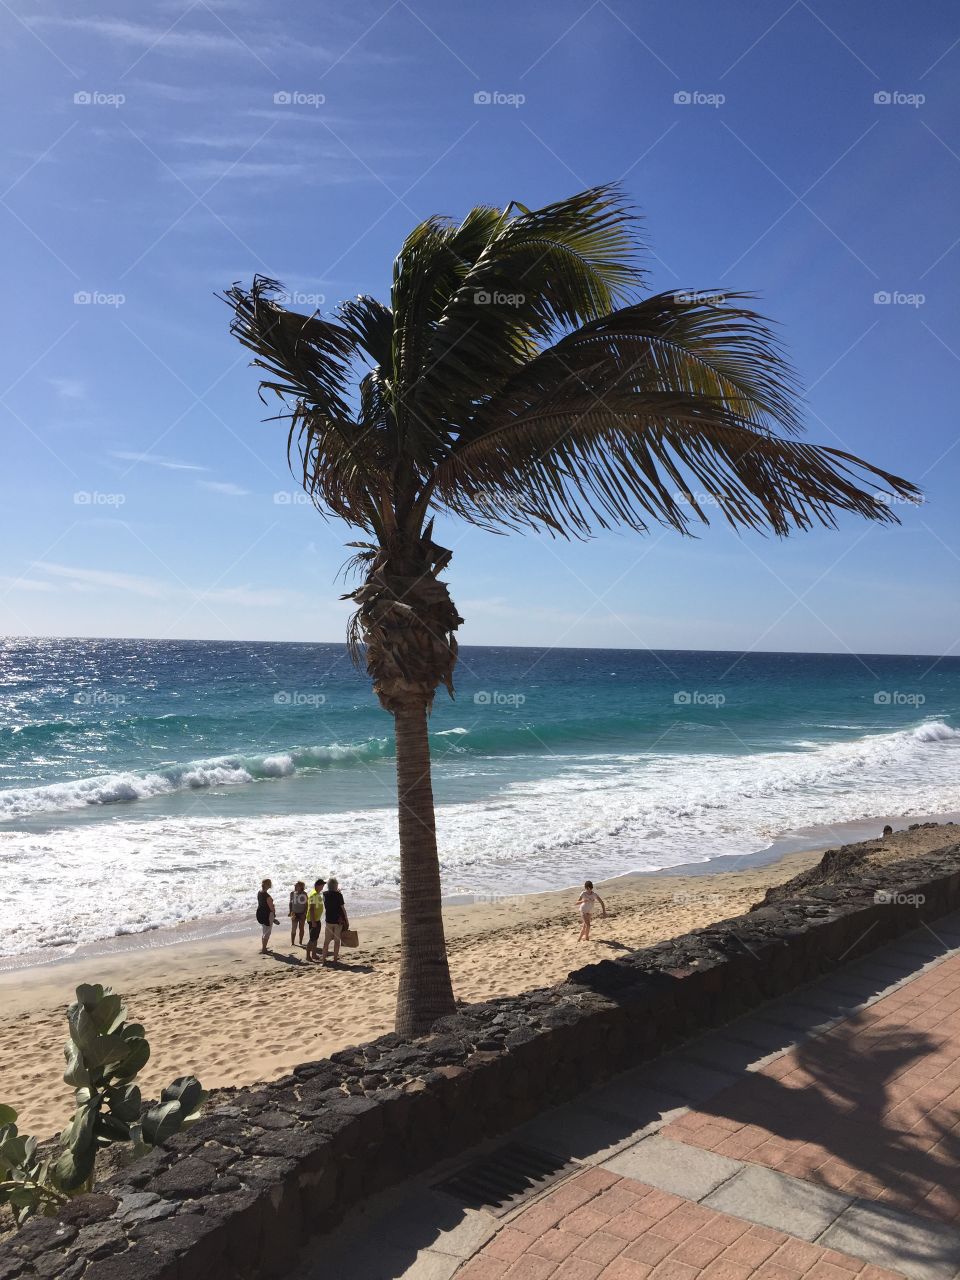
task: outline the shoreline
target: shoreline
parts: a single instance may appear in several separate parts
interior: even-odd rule
[[[244,919],[243,924],[193,936],[179,935],[180,927],[134,937],[153,937],[161,933],[178,936],[140,947],[120,946],[53,957],[47,962],[0,969],[0,1023],[37,1007],[37,994],[62,990],[64,1009],[79,981],[99,981],[112,986],[126,997],[128,991],[157,988],[200,967],[207,978],[231,972],[239,959],[259,960],[259,926]],[[462,896],[470,901],[444,900],[444,922],[449,951],[462,942],[507,930],[517,920],[530,925],[566,910],[572,923],[576,915],[571,905],[579,893],[579,885],[527,894]],[[598,889],[612,895],[633,890],[654,893],[671,882],[704,881],[704,892],[687,891],[691,901],[716,897],[707,891],[711,880],[772,872],[771,882],[788,879],[821,858],[826,847],[784,853],[756,865],[716,868],[725,858],[650,872],[629,872],[597,882]],[[387,951],[399,947],[400,917],[397,908],[361,916],[351,911],[351,918],[362,938],[357,961],[383,960]],[[290,952],[287,918],[281,917],[270,942],[275,957]],[[341,957],[348,962],[352,959],[345,950]],[[86,976],[97,967],[97,977]],[[109,941],[128,942],[128,937]]]
[[[282,925],[274,932],[272,954],[259,955],[259,933],[245,927],[244,933],[106,954],[65,957],[57,963],[0,973],[0,1100],[17,1108],[23,1130],[45,1137],[69,1120],[73,1096],[62,1080],[67,1005],[78,982],[103,982],[123,996],[131,1018],[143,1024],[153,1052],[140,1077],[145,1097],[153,1097],[175,1076],[194,1073],[206,1088],[228,1088],[279,1078],[299,1063],[317,1060],[392,1030],[400,961],[398,912],[355,919],[362,947],[343,953],[338,968],[307,963]],[[581,964],[622,954],[742,914],[762,899],[767,889],[818,863],[824,844],[817,849],[781,854],[767,850],[743,859],[727,858],[651,873],[635,873],[596,882],[610,914],[594,921],[590,943],[578,943],[577,892],[567,889],[445,906],[447,947],[456,998],[471,1004],[559,982]],[[958,841],[960,827],[901,831],[890,841],[879,841],[876,822],[868,846],[885,863]]]
[[[57,969],[74,963],[107,963],[125,956],[152,954],[172,948],[210,945],[254,937],[259,933],[250,913],[226,912],[216,915],[197,917],[173,925],[117,935],[69,947],[52,947],[0,956],[0,1000],[6,992],[6,976],[40,970]],[[726,854],[660,868],[627,870],[597,883],[609,884],[624,880],[680,876],[703,877],[771,866],[793,855],[816,852],[822,854],[827,847],[874,838],[888,822],[898,831],[916,823],[960,821],[960,810],[916,815],[882,815],[807,829],[776,838],[771,844],[750,854]],[[558,885],[550,889],[521,894],[455,893],[442,897],[445,916],[451,908],[478,906],[499,901],[522,901],[580,888],[572,885]],[[371,897],[350,900],[352,918],[366,922],[399,914],[399,902]],[[281,915],[274,935],[282,937],[287,917]]]
[[[145,1026],[152,1054],[139,1079],[145,1097],[155,1096],[169,1080],[183,1074],[195,1074],[206,1088],[222,1088],[278,1078],[296,1066],[392,1030],[399,971],[399,913],[387,912],[355,920],[361,938],[360,950],[342,953],[338,969],[306,963],[282,926],[274,931],[272,955],[259,955],[259,932],[186,941],[173,945],[63,958],[56,963],[0,972],[0,1101],[15,1106],[21,1130],[46,1137],[70,1120],[73,1093],[62,1081],[67,1007],[79,982],[102,982],[122,995],[130,1017]],[[577,945],[576,892],[562,890],[447,906],[444,913],[448,952],[456,996],[468,1002],[508,995],[559,980],[579,964],[663,939],[746,909],[770,883],[781,882],[816,862],[820,852],[788,854],[770,867],[701,874],[640,873],[597,882],[611,915],[595,923],[591,943]]]

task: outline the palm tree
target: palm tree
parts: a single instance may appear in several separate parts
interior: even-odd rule
[[[354,566],[365,571],[348,637],[355,661],[363,656],[377,696],[395,722],[401,864],[401,966],[396,1023],[400,1035],[420,1034],[455,1008],[444,938],[427,720],[438,685],[452,693],[460,617],[441,576],[452,555],[433,540],[434,514],[454,515],[490,531],[531,530],[578,538],[619,525],[643,534],[652,521],[686,534],[714,505],[731,525],[786,535],[790,530],[833,525],[840,510],[883,522],[894,520],[889,498],[917,498],[916,487],[841,450],[802,443],[796,383],[765,320],[747,306],[751,294],[662,293],[644,297],[637,221],[617,188],[602,185],[540,209],[475,207],[459,225],[435,216],[413,228],[394,262],[390,306],[366,295],[340,303],[334,320],[294,313],[279,304],[280,284],[257,275],[248,290],[236,284],[223,295],[235,313],[230,329],[264,372],[259,391],[279,396],[288,425],[288,459],[317,508],[364,532]]]

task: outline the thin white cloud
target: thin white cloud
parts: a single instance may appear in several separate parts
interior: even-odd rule
[[[104,570],[73,567],[52,562],[38,562],[34,567],[52,577],[67,582],[72,589],[89,590],[99,587],[114,589],[144,597],[160,598],[170,593],[166,583],[149,577]]]
[[[318,114],[318,110],[302,111],[293,110],[287,105],[276,105],[271,107],[248,109],[242,113],[249,119],[268,121],[277,124],[291,122],[305,122],[316,124],[321,118]],[[325,114],[322,119],[334,126],[342,122]]]
[[[177,471],[206,471],[208,468],[194,464],[189,464],[165,457],[144,452],[122,451],[110,451],[110,456],[120,460]]]
[[[345,149],[316,135],[304,135],[304,131],[286,135],[279,130],[269,131],[269,142],[261,128],[254,126],[253,130],[225,132],[221,131],[180,133],[169,138],[174,145],[207,151],[226,150],[238,155],[246,153],[251,147],[263,143],[271,153],[283,153],[310,160],[343,158]]]
[[[222,90],[210,87],[203,87],[171,84],[161,81],[139,80],[131,83],[132,90],[138,95],[145,93],[176,103],[192,104],[209,101],[215,98],[222,98]]]
[[[209,481],[203,480],[196,482],[202,487],[214,492],[229,496],[248,496],[249,491],[231,482]]]
[[[255,5],[251,0],[203,0],[203,8],[225,12],[244,13],[251,12]],[[176,16],[181,16],[184,11],[184,0],[154,0],[154,7],[159,10],[169,11]]]
[[[177,600],[210,605],[279,609],[303,605],[306,600],[301,592],[272,588],[261,588],[248,584],[235,587],[197,588],[183,586],[147,576],[40,561],[31,566],[32,571],[47,575],[52,581],[45,581],[41,578],[0,578],[0,585],[37,592],[61,590],[64,584],[76,592],[114,591],[156,600]]]
[[[60,399],[78,401],[86,399],[86,385],[81,379],[68,377],[52,377],[47,379],[48,384],[53,387]]]
[[[232,588],[222,588],[196,593],[197,600],[201,602],[238,605],[245,607],[257,607],[282,608],[302,601],[301,593],[272,589],[259,589],[248,586]]]
[[[27,26],[63,28],[96,36],[114,43],[138,47],[153,53],[172,55],[237,55],[267,57],[281,55],[332,59],[335,55],[329,50],[297,40],[285,34],[260,30],[240,30],[235,34],[222,28],[207,29],[176,24],[171,27],[149,24],[121,18],[88,16],[80,17],[38,14],[26,19]]]
[[[297,162],[255,162],[247,161],[233,162],[226,160],[211,160],[175,166],[175,175],[184,181],[219,183],[225,180],[286,179],[315,179],[315,172],[311,173],[307,165]]]
[[[5,591],[51,592],[56,590],[55,583],[25,577],[17,578],[6,576],[0,576],[0,587]]]

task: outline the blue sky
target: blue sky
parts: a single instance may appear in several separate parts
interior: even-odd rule
[[[652,288],[753,288],[777,321],[808,392],[809,437],[850,450],[922,484],[928,500],[891,530],[857,522],[783,542],[707,528],[696,542],[665,533],[605,535],[584,546],[444,526],[440,538],[456,552],[448,577],[465,618],[464,642],[949,653],[960,646],[957,395],[960,142],[955,86],[960,66],[960,15],[949,0],[716,3],[701,0],[445,3],[435,0],[270,6],[257,0],[158,0],[147,6],[12,0],[4,20],[3,227],[8,325],[0,372],[3,443],[0,631],[12,633],[338,640],[347,615],[335,577],[351,534],[297,501],[279,424],[265,423],[244,351],[227,335],[228,311],[213,292],[259,271],[281,279],[303,311],[364,291],[387,296],[392,258],[411,225],[436,211],[458,217],[474,203],[544,203],[594,183],[619,178],[647,220]]]

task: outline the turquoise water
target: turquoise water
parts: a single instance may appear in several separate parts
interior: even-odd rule
[[[467,648],[457,670],[457,701],[439,693],[431,723],[442,869],[446,892],[511,893],[558,887],[581,879],[751,853],[791,834],[886,814],[923,814],[960,810],[960,660],[924,657]],[[0,855],[18,923],[0,948],[6,954],[53,940],[68,945],[246,908],[255,882],[268,873],[279,884],[336,870],[356,900],[385,904],[395,898],[398,872],[391,723],[339,645],[13,639],[0,642]],[[51,926],[49,904],[67,878],[74,908],[68,929]]]

